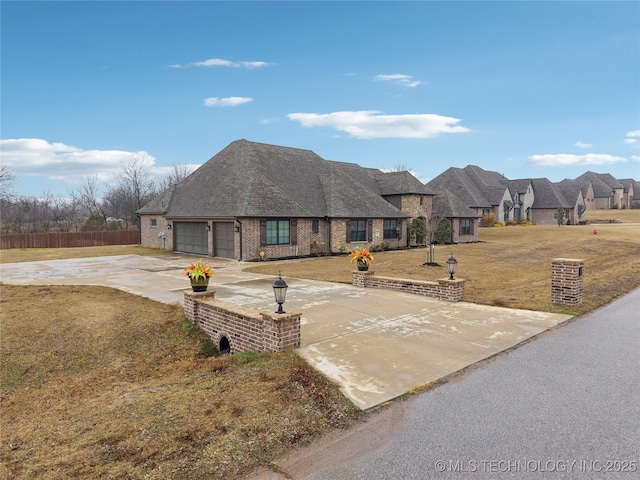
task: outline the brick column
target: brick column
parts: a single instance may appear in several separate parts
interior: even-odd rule
[[[277,353],[290,348],[298,348],[300,345],[300,327],[301,313],[287,313],[283,314],[260,312],[263,322],[263,331],[264,351]]]
[[[581,304],[583,299],[583,287],[584,259],[556,258],[552,260],[552,286],[551,297],[552,303],[575,306]]]
[[[198,300],[206,298],[214,298],[215,294],[215,290],[210,290],[203,292],[194,292],[190,290],[184,290],[184,313],[187,319],[192,323],[198,325]]]
[[[456,302],[463,300],[464,296],[464,287],[465,279],[457,279],[451,280],[446,278],[444,279],[438,279],[438,294],[437,298],[441,300]]]

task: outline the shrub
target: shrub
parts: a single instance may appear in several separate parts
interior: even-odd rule
[[[515,220],[511,219],[510,219],[506,221],[506,225],[508,226],[512,226],[516,225],[516,224]]]
[[[483,215],[480,222],[480,226],[481,226],[485,227],[494,226],[496,218],[494,213],[490,213]]]
[[[526,220],[521,220],[519,224],[520,225],[529,226],[534,224],[530,221],[525,219]]]
[[[502,222],[496,222],[492,225],[495,227],[503,227],[506,225]]]
[[[436,231],[434,236],[436,241],[440,243],[452,242],[453,232],[451,222],[449,219],[443,218],[439,223]]]

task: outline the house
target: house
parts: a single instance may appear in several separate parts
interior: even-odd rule
[[[558,208],[563,208],[568,224],[580,222],[585,209],[583,195],[575,191],[575,186],[567,187],[567,197],[561,185],[552,183],[546,178],[511,180],[496,172],[488,171],[472,164],[464,168],[451,168],[428,183],[427,187],[441,194],[443,190],[452,193],[476,214],[486,215],[492,213],[497,221],[508,223],[519,223],[524,220],[539,224],[556,224],[555,215]]]
[[[436,190],[433,200],[433,218],[431,228],[432,232],[436,230],[440,222],[444,219],[450,221],[451,231],[451,237],[444,241],[452,243],[469,243],[478,241],[478,234],[479,222],[481,215],[464,203],[458,196],[447,190]]]
[[[408,172],[387,173],[350,163],[329,161],[308,150],[238,140],[230,144],[181,182],[162,193],[139,211],[142,245],[182,252],[244,260],[251,260],[300,257],[350,251],[362,247],[406,248],[413,242],[409,235],[410,222],[416,218],[430,219],[432,209],[432,192]]]
[[[612,176],[609,174],[600,174],[589,171],[574,179],[581,184],[583,192],[587,201],[587,205],[589,209],[630,208],[627,206],[623,205],[624,193],[624,186]],[[587,193],[590,184],[591,192]]]

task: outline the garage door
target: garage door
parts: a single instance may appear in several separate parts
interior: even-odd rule
[[[174,250],[179,252],[200,254],[203,255],[208,255],[208,237],[207,224],[202,222],[174,222]]]
[[[234,258],[235,254],[234,231],[234,224],[226,222],[214,222],[214,256],[226,258]]]

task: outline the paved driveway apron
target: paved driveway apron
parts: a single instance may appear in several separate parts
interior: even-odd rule
[[[348,285],[286,277],[286,264],[283,264],[283,274],[289,286],[285,310],[302,312],[302,344],[297,353],[318,369],[338,383],[343,393],[362,409],[368,409],[436,380],[515,345],[570,318],[566,315],[485,306],[462,302],[452,303],[404,293],[375,289],[358,288]],[[188,281],[182,274],[183,268],[196,258],[176,254],[152,256],[126,255],[0,265],[0,281],[12,284],[54,284],[99,285],[116,288],[166,303],[181,303]],[[275,277],[243,272],[245,264],[223,259],[208,259],[214,266],[215,275],[209,287],[216,291],[216,298],[270,312],[276,308],[271,287]]]

